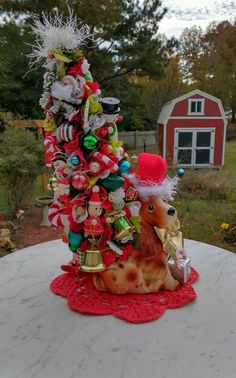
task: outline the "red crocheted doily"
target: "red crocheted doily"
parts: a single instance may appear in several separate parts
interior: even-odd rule
[[[69,265],[63,266],[63,270],[68,270],[68,272],[59,276],[52,281],[50,287],[53,293],[67,298],[69,308],[80,313],[99,315],[107,315],[111,314],[116,317],[126,320],[133,323],[141,323],[153,320],[158,318],[168,309],[172,309],[180,307],[195,299],[197,295],[195,291],[191,285],[197,280],[199,276],[196,270],[192,268],[190,277],[187,283],[174,291],[160,291],[156,293],[142,294],[128,294],[118,295],[106,292],[101,292],[94,288],[93,283],[92,274],[88,274],[80,272],[73,275],[73,268]]]

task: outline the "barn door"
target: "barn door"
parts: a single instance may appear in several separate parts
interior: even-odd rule
[[[199,166],[208,166],[213,164],[214,138],[214,129],[176,129],[175,132],[174,160],[175,164]]]

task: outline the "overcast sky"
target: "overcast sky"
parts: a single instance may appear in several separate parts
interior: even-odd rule
[[[162,4],[170,9],[163,19],[160,24],[160,32],[165,34],[169,37],[174,35],[178,37],[186,27],[190,27],[194,25],[200,26],[204,29],[210,22],[214,21],[219,22],[225,20],[233,22],[236,18],[236,0],[166,0],[162,0]]]

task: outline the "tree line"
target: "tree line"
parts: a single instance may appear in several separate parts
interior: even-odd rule
[[[124,119],[122,126],[124,130],[151,130],[155,128],[158,116],[164,103],[195,88],[202,90],[221,99],[225,108],[235,123],[236,103],[236,25],[226,21],[219,24],[211,24],[205,32],[200,28],[194,27],[185,30],[179,39],[166,37],[158,32],[160,22],[165,15],[167,10],[162,4],[161,0],[145,0],[141,2],[134,0],[69,0],[21,0],[15,1],[3,0],[1,5],[2,21],[0,25],[0,112],[10,112],[16,117],[42,119],[43,115],[38,103],[42,90],[42,69],[29,70],[27,54],[31,52],[31,45],[34,37],[29,30],[35,16],[39,17],[43,12],[47,14],[58,12],[68,15],[68,5],[77,16],[79,23],[89,25],[91,36],[83,50],[91,65],[91,69],[94,79],[99,82],[104,95],[115,96],[121,100]]]

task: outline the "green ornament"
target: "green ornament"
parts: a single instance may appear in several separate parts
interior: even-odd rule
[[[84,77],[86,81],[93,82],[93,78],[90,72],[91,71],[88,71],[86,72]]]
[[[103,187],[109,191],[114,191],[119,188],[122,187],[125,181],[123,178],[116,174],[112,173],[106,178],[104,179],[99,179],[99,181]]]
[[[77,249],[80,245],[84,239],[84,237],[82,233],[76,233],[71,230],[70,230],[68,235],[69,243],[69,247],[72,251],[72,252],[74,251],[70,248],[76,248],[76,251]]]
[[[87,135],[86,137],[85,135],[83,142],[83,146],[90,150],[94,150],[96,147],[98,140],[94,135]]]
[[[69,245],[68,245],[71,252],[76,253],[77,252],[77,248],[79,247],[72,245],[69,243]]]

